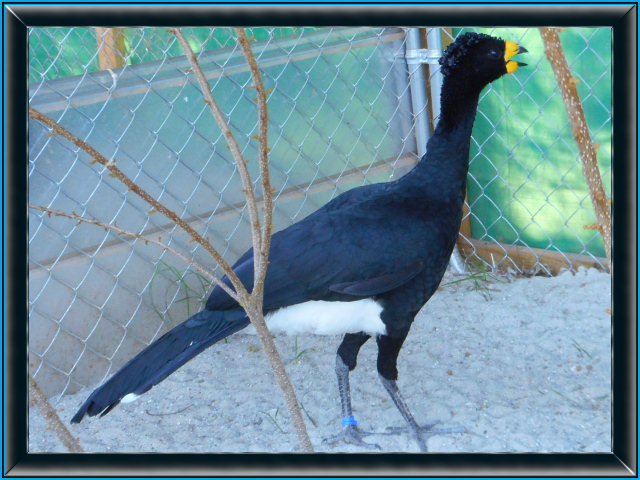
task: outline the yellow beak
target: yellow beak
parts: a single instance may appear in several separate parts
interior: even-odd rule
[[[527,64],[511,60],[514,55],[521,53],[526,53],[527,51],[525,48],[520,46],[514,42],[510,41],[505,41],[505,53],[504,58],[506,63],[506,67],[507,73],[511,74],[517,70],[519,66],[524,66]]]

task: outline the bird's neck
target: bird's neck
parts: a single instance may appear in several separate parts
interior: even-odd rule
[[[479,98],[479,91],[474,91],[450,78],[446,78],[442,88],[441,99],[441,112],[439,121],[434,133],[427,144],[427,153],[410,173],[405,177],[406,186],[414,190],[421,190],[423,194],[433,199],[457,200],[464,191],[468,169],[470,140]]]
[[[469,83],[469,78],[458,78],[446,77],[443,83],[441,93],[441,108],[440,117],[434,135],[435,137],[442,136],[446,137],[450,135],[456,138],[464,137],[470,139],[472,127],[476,115],[479,97],[481,90]]]

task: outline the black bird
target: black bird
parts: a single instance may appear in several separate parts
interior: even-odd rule
[[[395,181],[358,187],[343,193],[301,221],[273,235],[264,290],[264,312],[270,329],[298,332],[307,327],[317,333],[345,333],[337,352],[336,366],[344,429],[335,439],[366,445],[353,417],[349,386],[349,372],[355,368],[359,349],[373,335],[378,345],[377,368],[382,383],[410,428],[422,451],[426,451],[425,432],[416,422],[397,388],[397,357],[415,316],[435,291],[443,276],[458,235],[465,193],[471,133],[481,90],[491,82],[525,64],[512,60],[513,55],[527,51],[514,43],[482,34],[466,33],[450,45],[440,60],[443,81],[441,97],[441,117],[423,158],[408,174]],[[77,424],[85,416],[105,415],[121,401],[128,401],[144,393],[212,344],[246,327],[250,323],[242,308],[219,287],[214,287],[204,309],[155,341],[126,364],[105,383],[93,392],[70,421]],[[232,267],[247,288],[253,284],[253,253],[250,249]]]

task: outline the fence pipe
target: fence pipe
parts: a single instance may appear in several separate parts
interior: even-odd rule
[[[440,114],[440,100],[439,102],[442,86],[443,78],[440,69],[434,69],[434,71],[430,73],[432,111],[435,125],[435,121],[439,118]],[[439,28],[429,28],[427,31],[427,44],[429,49],[433,50],[442,51],[441,33]]]
[[[414,128],[416,139],[418,156],[421,157],[426,153],[426,146],[431,134],[430,130],[427,105],[428,101],[426,93],[426,83],[423,66],[421,60],[413,60],[408,59],[409,81],[409,85],[411,94],[412,110],[414,117],[415,128]],[[407,29],[406,42],[407,53],[419,50],[421,46],[420,43],[420,29],[416,28]]]

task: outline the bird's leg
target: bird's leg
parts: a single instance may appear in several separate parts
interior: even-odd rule
[[[378,360],[377,364],[380,380],[384,387],[391,397],[395,405],[405,420],[419,447],[422,452],[427,452],[425,437],[430,434],[445,433],[459,433],[464,432],[464,428],[457,427],[449,428],[434,428],[434,424],[419,426],[415,420],[399,390],[396,380],[398,376],[397,365],[397,358],[403,342],[406,337],[406,332],[404,335],[400,334],[396,337],[391,337],[384,335],[377,337],[378,349]],[[389,427],[387,431],[402,431],[407,429]]]
[[[419,426],[416,422],[398,388],[395,380],[389,380],[380,375],[381,382],[391,397],[394,403],[407,423],[409,428],[416,438],[422,451],[424,440],[424,435],[437,434],[442,434],[461,433],[465,432],[465,428],[460,426],[450,427],[435,427],[436,423]],[[387,434],[393,434],[407,431],[407,427],[387,427]]]
[[[341,408],[343,420],[343,424],[349,421],[347,419],[353,418],[350,390],[349,377],[349,368],[343,361],[339,355],[336,355],[336,363],[335,367],[341,404]]]
[[[367,448],[381,449],[379,445],[365,442],[361,437],[365,434],[357,428],[357,422],[353,415],[351,400],[349,380],[349,372],[355,368],[357,355],[360,348],[368,339],[370,336],[360,332],[360,334],[346,334],[336,356],[336,373],[341,404],[343,430],[337,435],[324,439],[322,443],[332,443],[343,442],[353,444]]]
[[[422,428],[418,426],[406,403],[401,395],[396,382],[398,376],[397,365],[397,357],[408,332],[408,328],[404,332],[396,332],[397,336],[393,337],[386,335],[377,336],[378,350],[377,367],[381,381],[390,396],[411,430],[421,451],[426,453],[427,449]]]
[[[343,430],[339,434],[324,439],[322,443],[335,443],[342,442],[356,445],[367,448],[381,449],[379,445],[366,442],[362,439],[364,434],[357,426],[357,422],[353,416],[350,391],[349,378],[349,367],[345,364],[340,355],[336,355],[336,372],[341,403],[342,419]]]
[[[403,397],[401,395],[396,380],[390,380],[381,375],[380,374],[380,379],[384,387],[391,397],[394,403],[407,423],[413,434],[419,447],[421,452],[427,452],[426,443],[423,435],[424,429],[418,425],[410,411]]]

